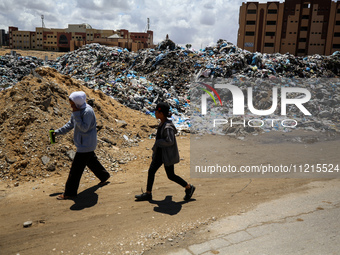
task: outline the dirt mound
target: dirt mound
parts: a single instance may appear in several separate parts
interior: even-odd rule
[[[98,145],[96,152],[104,166],[110,171],[116,172],[120,170],[119,165],[134,159],[134,155],[129,154],[124,148],[138,146],[138,142],[142,139],[148,138],[154,132],[157,121],[152,117],[126,107],[116,101],[99,90],[92,90],[82,85],[80,81],[58,73],[55,69],[47,67],[39,67],[12,88],[0,92],[0,178],[14,180],[29,180],[38,177],[47,177],[62,171],[68,171],[76,149],[73,143],[73,131],[64,136],[58,136],[54,145],[50,145],[48,133],[49,129],[56,129],[61,127],[70,119],[71,111],[67,95],[74,91],[83,90],[87,96],[88,102],[92,104],[97,117]]]

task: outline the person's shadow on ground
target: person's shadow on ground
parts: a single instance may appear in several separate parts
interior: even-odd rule
[[[179,213],[181,211],[182,207],[182,205],[191,201],[195,201],[195,199],[190,199],[189,201],[185,201],[177,202],[172,201],[172,196],[166,196],[165,199],[160,201],[150,200],[149,203],[158,205],[155,208],[154,206],[154,211],[157,212],[171,215],[175,215]]]
[[[89,188],[81,192],[76,196],[78,197],[73,198],[74,203],[70,208],[70,210],[74,210],[77,211],[92,207],[96,205],[98,201],[98,194],[95,193],[98,189],[108,184],[107,182],[105,185],[99,185],[99,184]],[[63,193],[56,193],[54,194],[49,195],[51,196],[55,196]]]

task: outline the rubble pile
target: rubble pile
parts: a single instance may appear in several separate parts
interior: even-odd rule
[[[93,105],[97,117],[98,145],[96,152],[107,169],[113,173],[121,170],[121,164],[134,160],[136,156],[129,153],[128,148],[132,146],[138,146],[139,141],[148,137],[153,133],[158,121],[147,115],[142,115],[138,112],[122,105],[99,90],[93,90],[84,86],[78,81],[64,75],[59,74],[55,69],[41,66],[14,86],[0,92],[0,178],[14,180],[28,180],[40,177],[43,178],[69,168],[75,153],[75,147],[73,143],[73,130],[64,136],[56,136],[57,143],[51,145],[49,139],[49,129],[56,129],[62,127],[70,118],[72,111],[69,104],[68,96],[72,91],[83,90],[87,95],[88,103]]]

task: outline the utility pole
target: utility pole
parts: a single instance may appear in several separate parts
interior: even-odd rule
[[[145,29],[144,33],[145,32],[146,33],[149,29],[150,31],[150,20],[151,19],[147,18],[147,23]]]

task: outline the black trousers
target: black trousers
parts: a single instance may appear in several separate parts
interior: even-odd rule
[[[147,190],[151,193],[156,173],[163,163],[162,158],[162,154],[160,150],[158,150],[151,163],[148,171]],[[174,165],[166,166],[164,164],[164,166],[168,179],[175,182],[183,187],[187,187],[187,182],[180,177],[174,173]]]
[[[98,160],[98,159],[94,151],[90,152],[82,153],[77,152],[73,160],[70,172],[66,183],[64,196],[76,196],[78,190],[81,177],[86,166],[94,173],[96,177],[100,179],[100,181],[104,181],[108,179],[110,175]]]

